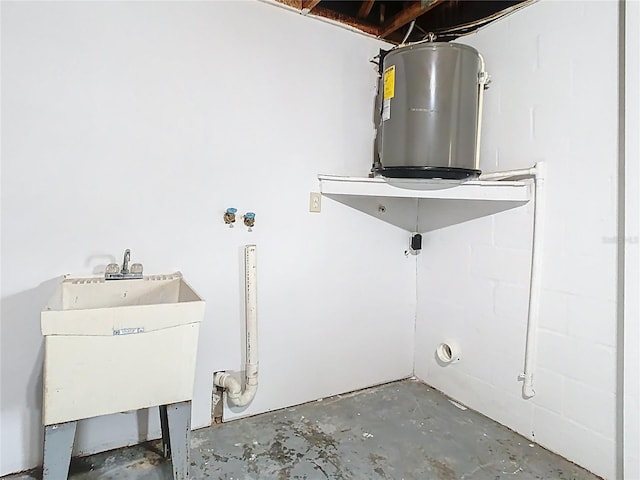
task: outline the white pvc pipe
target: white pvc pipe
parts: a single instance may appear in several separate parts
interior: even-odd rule
[[[250,403],[255,396],[258,386],[258,353],[257,320],[257,276],[256,245],[246,245],[245,250],[245,310],[246,332],[245,344],[246,348],[245,379],[244,391],[241,385],[229,372],[215,372],[214,377],[214,384],[226,390],[228,399],[233,405],[242,407]]]
[[[449,341],[447,341],[440,344],[439,345],[436,350],[436,354],[439,360],[445,365],[450,364],[457,363],[461,358],[461,350],[457,343]]]
[[[524,169],[519,169],[502,171],[498,172],[484,173],[477,178],[482,181],[502,180],[515,177],[536,176],[536,166],[530,168]]]
[[[479,54],[481,65],[481,72],[482,78],[479,78],[478,105],[477,127],[477,131],[475,151],[474,168],[479,171],[480,144],[481,145],[482,118],[483,112],[483,101],[485,86],[487,83],[487,78],[488,76],[485,70],[485,62],[483,57]]]
[[[532,398],[535,394],[533,383],[537,346],[537,331],[539,320],[539,312],[542,283],[542,261],[544,250],[544,221],[546,201],[545,185],[546,169],[544,162],[538,162],[535,167],[534,200],[535,198],[531,271],[527,329],[524,371],[521,377],[523,381],[522,393],[525,398]]]
[[[524,370],[520,377],[523,381],[522,393],[525,398],[532,398],[535,394],[533,383],[537,346],[537,331],[539,320],[539,310],[542,281],[541,275],[544,240],[544,222],[546,197],[545,190],[546,167],[544,162],[538,162],[534,167],[481,174],[478,180],[502,180],[517,177],[534,176],[534,210],[532,252],[530,280],[530,289],[528,307],[528,315],[524,366]]]

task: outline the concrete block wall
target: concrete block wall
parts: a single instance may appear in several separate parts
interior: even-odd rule
[[[616,242],[618,55],[618,6],[616,2],[557,2],[542,0],[459,41],[474,46],[483,54],[493,81],[486,95],[481,162],[483,172],[527,167],[543,159],[547,164],[547,207],[541,315],[535,383],[536,397],[523,400],[518,376],[523,368],[530,266],[533,204],[425,235],[418,268],[418,302],[415,369],[418,376],[456,399],[606,478],[616,478]],[[461,362],[443,367],[437,363],[434,353],[439,342],[450,339],[460,344],[463,353]]]

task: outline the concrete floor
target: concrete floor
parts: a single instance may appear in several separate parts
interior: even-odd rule
[[[594,480],[598,477],[531,442],[476,412],[456,406],[440,393],[420,382],[405,380],[346,395],[334,397],[193,432],[191,443],[191,478],[236,480],[253,479],[342,479],[493,480],[497,479]],[[98,454],[73,461],[71,480],[112,479],[149,480],[171,479],[171,467],[154,451],[155,443]],[[38,472],[7,477],[13,480],[27,480],[41,477]]]

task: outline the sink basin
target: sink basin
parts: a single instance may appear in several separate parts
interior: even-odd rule
[[[204,313],[204,302],[185,281],[180,273],[146,276],[142,279],[106,281],[102,278],[65,278],[41,314],[41,327],[45,340],[43,423],[49,425],[107,414],[185,401],[192,399],[199,326]]]

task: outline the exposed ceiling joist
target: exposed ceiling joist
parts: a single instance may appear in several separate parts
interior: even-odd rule
[[[434,8],[439,4],[444,2],[444,0],[422,0],[418,1],[413,1],[405,8],[382,25],[378,34],[379,37],[384,38],[423,14]]]
[[[303,14],[307,14],[308,13],[316,7],[321,0],[302,0],[302,7],[301,9]]]
[[[424,40],[427,33],[433,32],[440,41],[449,41],[477,30],[481,27],[537,0],[379,0],[270,0],[286,5],[304,15],[315,17],[322,17],[345,25],[393,44],[397,44],[403,41],[411,43]],[[415,20],[415,28],[409,33],[405,26]]]
[[[353,17],[327,9],[317,7],[312,11],[313,15],[316,15],[348,25],[371,35],[377,36],[380,28],[359,18]]]
[[[357,14],[357,17],[362,18],[367,18],[369,15],[373,7],[375,0],[363,0]]]
[[[302,0],[276,0],[277,2],[300,11],[302,8]]]

